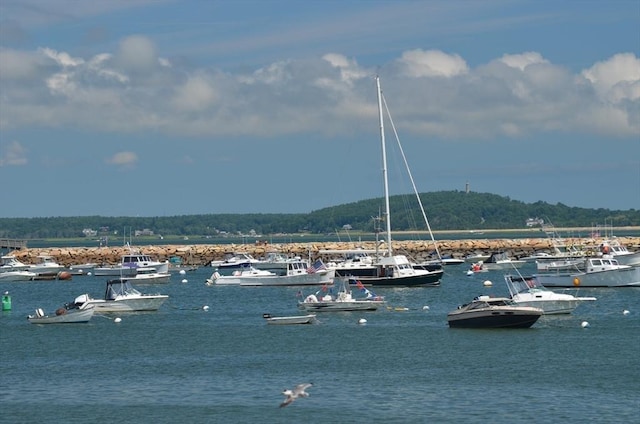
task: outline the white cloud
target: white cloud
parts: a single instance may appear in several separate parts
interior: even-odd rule
[[[126,70],[134,72],[148,72],[160,64],[155,45],[149,38],[139,35],[135,35],[124,38],[120,43],[116,56],[116,61],[120,67]]]
[[[184,111],[196,111],[205,109],[211,105],[215,99],[215,91],[212,85],[207,79],[205,75],[196,75],[191,77],[183,84],[177,87],[176,90],[173,101],[177,108]]]
[[[355,60],[349,59],[345,56],[340,54],[331,53],[323,56],[323,60],[327,61],[334,67],[339,69],[342,81],[350,83],[363,78],[368,75],[366,71],[361,68]]]
[[[42,48],[41,51],[43,55],[53,60],[62,67],[76,67],[83,64],[84,60],[81,58],[75,58],[71,57],[68,53],[64,52],[59,52],[53,49],[47,48]]]
[[[616,103],[626,100],[636,101],[640,99],[640,59],[631,53],[615,55],[604,61],[598,62],[590,68],[583,71],[582,75],[591,82],[594,88],[602,98],[614,103]]]
[[[113,55],[105,53],[94,56],[88,63],[87,68],[92,71],[96,74],[107,79],[112,79],[124,84],[125,83],[129,82],[129,78],[124,74],[113,69],[109,68]]]
[[[26,165],[28,161],[26,156],[27,151],[20,143],[16,141],[11,141],[4,149],[0,149],[0,167],[7,166],[15,166]]]
[[[22,51],[5,48],[0,47],[0,81],[12,79],[28,79],[36,77],[38,72],[38,69],[41,65],[40,60],[41,56],[36,52]]]
[[[407,51],[388,63],[372,68],[360,65],[357,60],[335,52],[316,57],[275,61],[256,69],[229,72],[160,60],[154,45],[145,37],[135,36],[124,39],[115,53],[105,52],[84,58],[46,48],[34,52],[0,49],[0,110],[0,128],[15,128],[71,126],[88,130],[132,133],[158,131],[169,135],[217,137],[250,136],[259,137],[309,133],[344,134],[370,130],[376,111],[373,76],[380,73],[387,98],[393,110],[395,123],[406,131],[422,136],[482,139],[498,136],[517,137],[552,131],[628,137],[640,134],[640,63],[634,54],[615,55],[577,74],[546,59],[538,52],[505,55],[470,69],[462,57],[440,51],[418,49]]]
[[[137,163],[138,159],[137,154],[133,152],[127,151],[115,153],[112,157],[108,158],[104,161],[108,164],[114,165],[125,168],[133,167]]]
[[[406,75],[417,78],[420,77],[452,77],[458,75],[468,73],[468,67],[465,61],[458,55],[452,55],[436,50],[426,50],[417,49],[404,52],[398,62]]]
[[[504,55],[499,61],[511,67],[524,71],[526,67],[533,64],[537,64],[548,63],[538,52],[526,52],[526,53],[511,55]]]

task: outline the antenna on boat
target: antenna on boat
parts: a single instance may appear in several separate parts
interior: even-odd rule
[[[381,231],[380,226],[380,222],[382,219],[380,216],[380,211],[377,216],[373,217],[372,218],[374,227],[375,241],[375,257],[378,261],[380,257],[379,252],[379,235]]]

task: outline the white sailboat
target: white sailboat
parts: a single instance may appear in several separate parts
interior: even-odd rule
[[[383,167],[383,173],[385,208],[384,215],[385,215],[387,250],[386,254],[379,258],[374,263],[376,270],[374,275],[359,276],[358,279],[363,285],[378,286],[405,287],[438,285],[443,273],[442,269],[430,270],[414,266],[406,256],[394,254],[392,249],[390,208],[389,203],[389,188],[387,172],[386,144],[384,127],[383,104],[383,97],[379,77],[376,77],[377,94]],[[420,202],[420,204],[426,222],[426,216]]]

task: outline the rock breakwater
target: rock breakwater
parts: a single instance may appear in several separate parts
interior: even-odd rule
[[[257,258],[261,257],[270,252],[278,252],[293,256],[317,258],[321,250],[375,249],[375,242],[340,242],[268,244],[205,244],[183,245],[157,245],[140,247],[143,252],[159,260],[167,260],[172,257],[179,257],[183,264],[203,266],[214,260],[223,259],[228,253],[241,252],[248,253]],[[552,240],[544,238],[528,238],[526,239],[478,239],[456,240],[438,240],[437,246],[441,256],[446,257],[463,258],[471,254],[505,251],[514,258],[530,255],[537,252],[552,252]],[[85,263],[116,264],[120,262],[121,256],[131,251],[125,247],[66,247],[62,248],[28,248],[10,252],[20,261],[30,264],[36,263],[39,255],[50,255],[60,264],[66,266]],[[435,258],[434,242],[425,241],[392,241],[394,252],[405,254],[418,262]],[[581,246],[586,249],[596,250],[603,239],[569,239],[564,240],[567,245]],[[619,237],[618,240],[632,251],[640,250],[640,237]],[[382,244],[380,250],[386,249],[386,245]]]

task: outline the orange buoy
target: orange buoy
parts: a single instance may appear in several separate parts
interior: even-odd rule
[[[70,280],[72,279],[72,275],[70,272],[66,271],[62,271],[58,273],[57,278],[59,280]]]
[[[579,286],[580,284],[580,279],[577,277],[575,277],[573,281],[573,285],[575,286]]]

